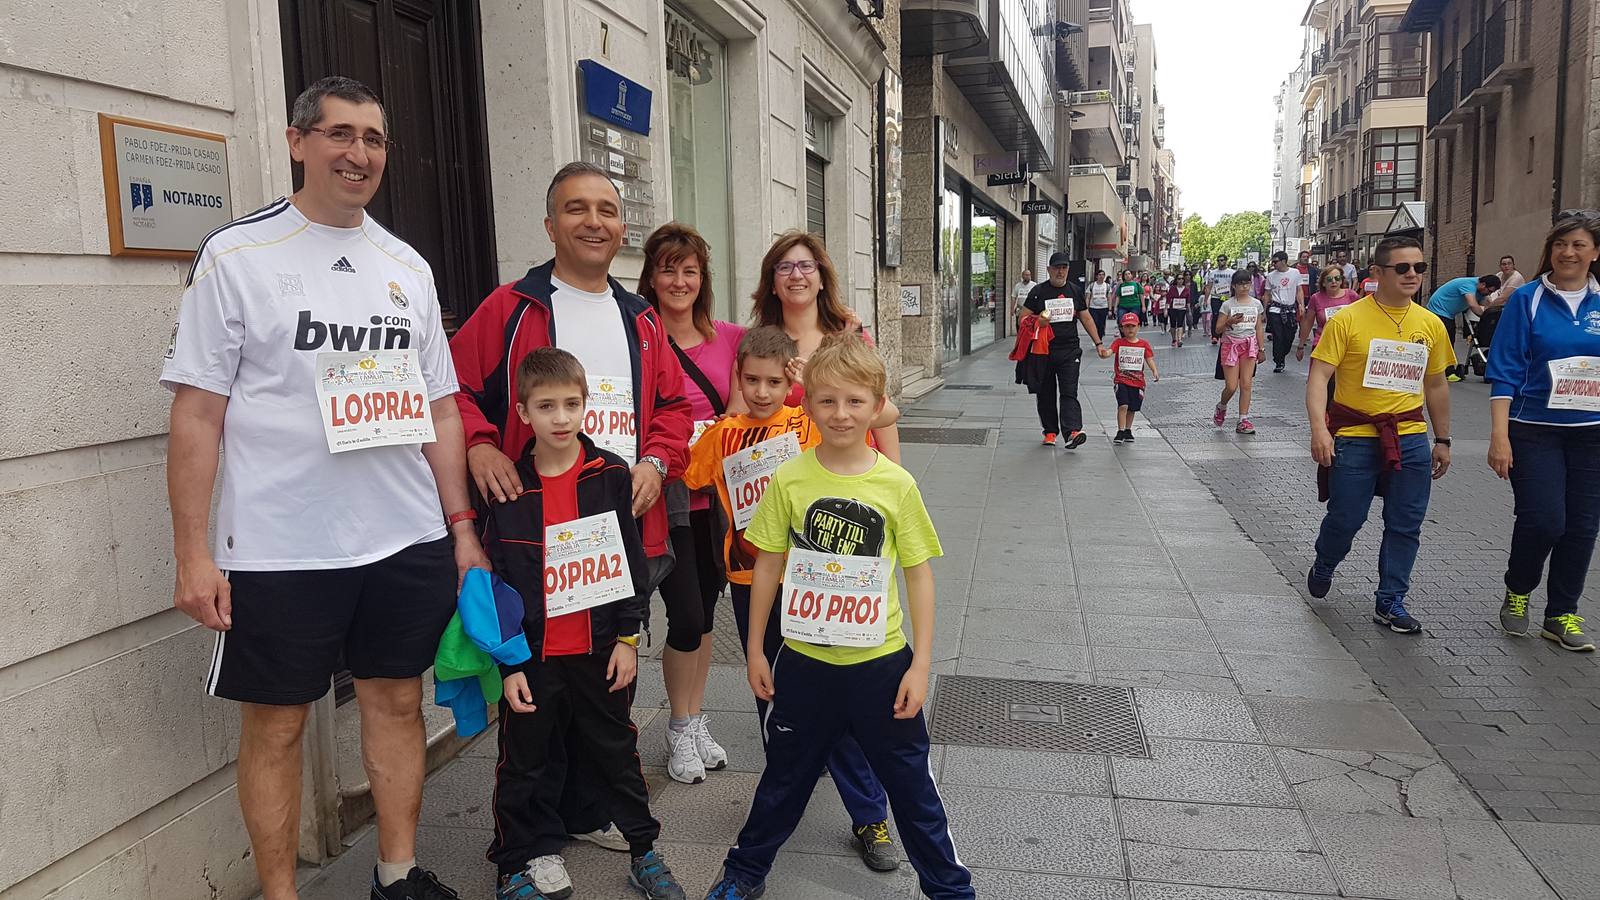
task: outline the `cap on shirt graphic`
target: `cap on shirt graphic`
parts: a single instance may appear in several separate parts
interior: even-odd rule
[[[885,538],[885,520],[883,515],[873,507],[859,500],[842,498],[820,498],[808,508],[803,519],[803,533],[792,535],[794,545],[811,551],[844,555],[867,556],[880,556]]]

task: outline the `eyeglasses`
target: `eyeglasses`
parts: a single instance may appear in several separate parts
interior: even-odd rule
[[[1371,268],[1386,268],[1391,269],[1398,275],[1404,276],[1414,271],[1419,275],[1426,274],[1429,265],[1425,262],[1418,263],[1402,263],[1391,265],[1373,264]]]
[[[358,135],[351,129],[343,128],[324,129],[314,126],[298,130],[307,133],[320,133],[334,146],[348,149],[358,138],[369,152],[380,153],[387,152],[395,146],[395,141],[384,135],[371,133]]]
[[[815,273],[818,268],[818,262],[813,259],[804,259],[802,260],[786,260],[773,265],[773,271],[780,276],[787,276],[797,271],[806,276]]]

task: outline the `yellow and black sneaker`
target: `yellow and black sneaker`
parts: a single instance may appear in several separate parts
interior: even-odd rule
[[[853,830],[853,842],[864,863],[872,870],[882,872],[895,871],[899,866],[899,858],[889,831],[887,820],[858,827]]]

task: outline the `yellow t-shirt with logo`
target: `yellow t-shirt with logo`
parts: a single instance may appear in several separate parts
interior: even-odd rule
[[[1457,360],[1441,319],[1422,306],[1410,302],[1404,313],[1380,306],[1374,296],[1369,295],[1344,308],[1328,320],[1321,339],[1311,356],[1335,367],[1335,402],[1368,415],[1406,412],[1423,404],[1422,396],[1392,390],[1369,388],[1364,385],[1371,341],[1381,339],[1423,344],[1428,349],[1427,375],[1439,375],[1456,364]],[[1342,437],[1377,437],[1377,428],[1371,424],[1342,428],[1336,435]],[[1426,422],[1408,422],[1397,425],[1400,435],[1427,433]]]
[[[880,454],[874,466],[863,474],[850,476],[833,473],[819,463],[813,449],[777,468],[744,537],[761,550],[781,554],[796,546],[813,551],[888,558],[891,572],[896,564],[912,568],[942,554],[940,543],[913,476]],[[885,644],[875,647],[821,645],[786,639],[786,646],[807,656],[833,665],[850,665],[886,656],[906,647],[896,578],[889,577]],[[774,602],[771,615],[782,616],[781,606]]]

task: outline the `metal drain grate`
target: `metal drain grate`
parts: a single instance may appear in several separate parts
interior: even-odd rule
[[[902,443],[956,446],[984,446],[988,444],[991,428],[946,428],[909,426],[903,425],[898,430],[900,439]]]
[[[992,391],[995,386],[986,384],[947,384],[943,385],[944,390],[983,391]]]
[[[1131,690],[1123,687],[944,675],[937,679],[930,730],[931,741],[938,743],[1082,753],[1101,753],[1148,759],[1149,753]]]

